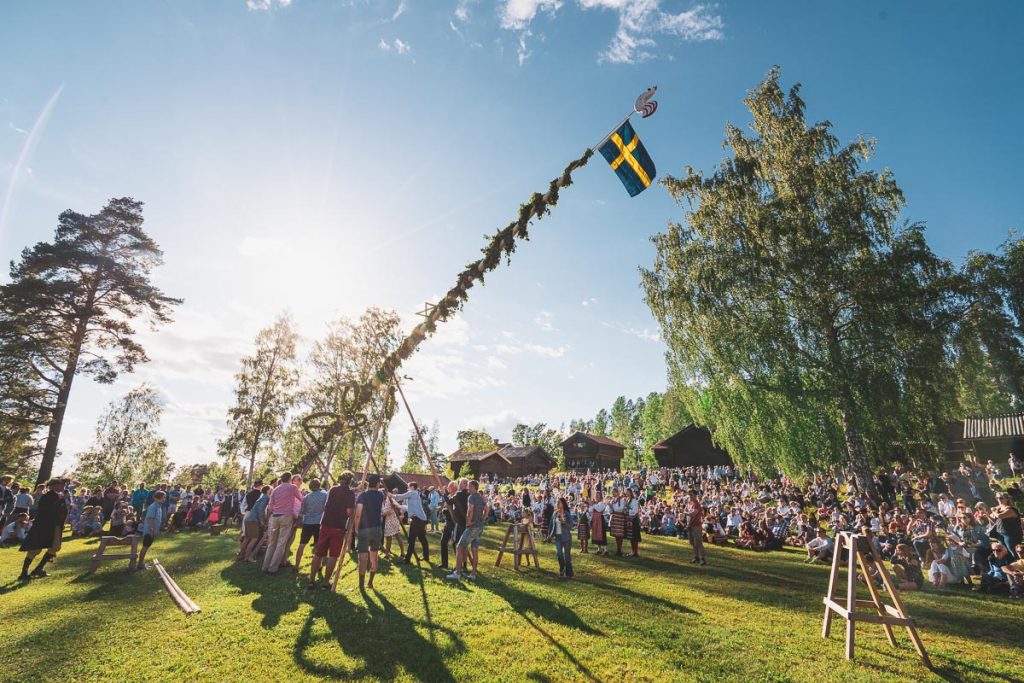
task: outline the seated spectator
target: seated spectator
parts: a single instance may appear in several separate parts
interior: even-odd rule
[[[17,515],[13,515],[10,522],[0,532],[0,545],[4,546],[17,543],[24,541],[31,526],[31,522],[28,513],[18,513]]]
[[[897,578],[897,589],[904,591],[919,590],[923,587],[924,579],[919,558],[916,551],[912,545],[904,543],[898,545],[893,556],[892,563],[893,572]]]
[[[827,561],[831,559],[834,547],[834,541],[827,534],[826,529],[820,528],[816,531],[815,538],[811,539],[805,546],[807,553],[807,557],[804,562],[813,564],[822,561]]]
[[[985,593],[1005,591],[1009,589],[1009,577],[1002,569],[1014,561],[1006,548],[1001,542],[993,541],[992,546],[992,556],[988,559],[989,567],[988,571],[981,575],[981,584],[972,590]]]

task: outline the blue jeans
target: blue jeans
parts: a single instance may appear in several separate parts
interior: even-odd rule
[[[554,538],[559,566],[560,574],[570,577],[574,576],[571,558],[572,540],[562,540],[557,534]]]

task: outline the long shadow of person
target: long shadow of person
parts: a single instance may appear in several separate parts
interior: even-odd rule
[[[350,602],[344,595],[322,594],[310,601],[313,608],[300,633],[294,651],[294,658],[297,664],[309,673],[324,677],[352,679],[370,676],[386,680],[394,679],[402,671],[417,680],[454,682],[455,678],[445,664],[445,659],[466,651],[463,641],[452,629],[406,616],[381,594],[375,592],[372,597],[364,592],[365,609]],[[353,667],[326,663],[318,656],[325,643],[336,642],[343,652],[360,663]],[[429,633],[429,639],[420,634],[425,628]],[[326,626],[326,633],[317,625],[322,623]]]
[[[257,597],[252,602],[253,609],[263,614],[261,625],[265,628],[272,628],[280,622],[282,615],[298,610],[298,588],[289,574],[282,577],[269,577],[262,574],[251,563],[239,562],[230,565],[221,572],[221,576],[230,583],[238,588],[242,594],[255,593]]]

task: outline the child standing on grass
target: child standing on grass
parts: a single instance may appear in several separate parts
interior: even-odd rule
[[[154,497],[154,501],[149,506],[146,511],[142,525],[143,539],[142,543],[143,547],[139,555],[136,569],[141,570],[146,568],[144,562],[148,550],[152,545],[162,526],[163,520],[163,503],[165,496],[164,491],[157,491]]]
[[[589,508],[585,502],[581,502],[578,506],[577,537],[580,543],[581,553],[588,554],[588,547],[590,536],[590,527]]]

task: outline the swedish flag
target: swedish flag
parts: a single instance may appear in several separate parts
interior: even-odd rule
[[[628,120],[627,121],[618,128],[599,149],[627,190],[630,196],[635,196],[648,187],[656,175],[656,167]]]

